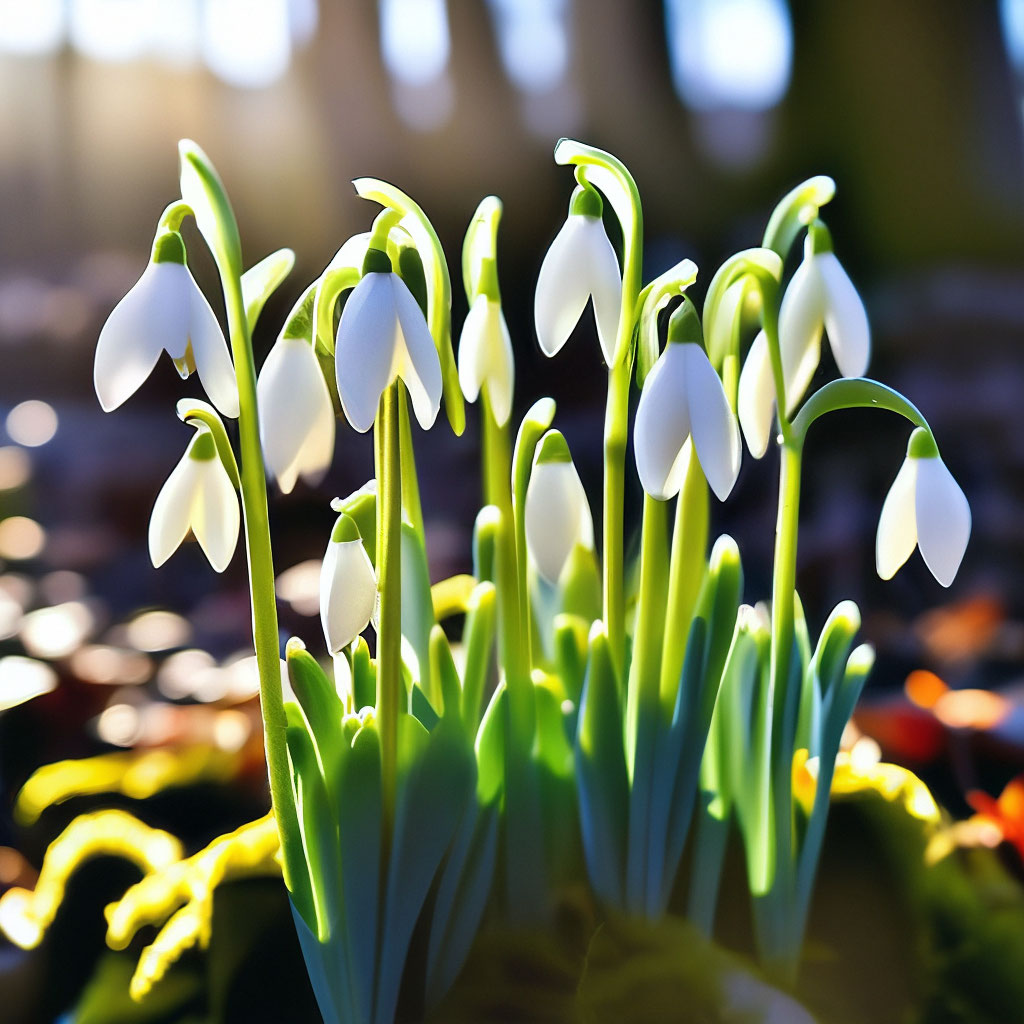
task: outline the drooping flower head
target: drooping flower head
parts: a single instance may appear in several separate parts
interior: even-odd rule
[[[741,457],[739,429],[718,375],[710,364],[703,345],[700,321],[692,302],[685,298],[670,319],[667,344],[645,381],[637,411],[634,432],[634,447],[638,473],[644,490],[656,499],[666,500],[677,494],[682,486],[686,468],[685,445],[691,439],[704,474],[719,500],[724,500],[731,491],[739,472]]]
[[[889,580],[906,561],[917,545],[929,569],[941,585],[948,587],[953,581],[963,558],[970,535],[972,518],[966,497],[940,457],[933,436],[924,428],[917,428],[911,435],[905,460],[890,489],[881,510],[876,539],[876,564],[879,577]]]
[[[870,331],[864,306],[851,281],[833,252],[831,235],[819,219],[810,225],[805,243],[804,259],[796,270],[783,296],[779,313],[778,331],[786,402],[786,415],[791,415],[803,397],[820,362],[822,332],[826,333],[839,371],[845,377],[860,377],[866,372],[870,356]],[[740,422],[751,454],[758,459],[764,454],[771,436],[776,397],[767,337],[762,330],[754,339],[740,376],[738,405]]]
[[[422,311],[406,284],[394,271],[388,253],[372,246],[367,250],[361,279],[352,292],[343,310],[336,341],[336,373],[339,396],[347,419],[358,432],[365,432],[373,426],[381,396],[389,385],[400,377],[407,387],[417,420],[425,430],[432,425],[439,411],[442,389],[440,360]]]
[[[154,567],[159,567],[175,552],[191,530],[215,571],[223,573],[232,558],[237,542],[240,526],[239,504],[235,488],[219,456],[213,435],[205,426],[199,426],[184,455],[167,479],[157,497],[151,517],[149,531],[149,552]]]
[[[311,286],[297,304],[260,371],[257,387],[261,440],[266,463],[284,493],[290,493],[300,475],[313,484],[319,482],[330,465],[333,456],[335,439],[335,415],[330,393],[318,363],[313,340],[312,309],[316,288]]]
[[[574,465],[563,435],[558,430],[549,430],[540,441],[535,457],[525,499],[525,521],[527,546],[541,576],[550,583],[557,584],[576,544],[581,544],[588,549],[594,549],[593,521],[587,497]]]
[[[373,568],[354,520],[343,512],[335,524],[322,565],[320,589],[321,621],[329,653],[336,655],[352,642],[368,625],[373,615],[377,599],[377,582]]]
[[[162,352],[167,351],[183,379],[195,370],[211,400],[222,415],[237,419],[239,412],[237,387],[232,363],[224,336],[215,314],[188,269],[183,237],[175,230],[160,230],[155,238],[150,263],[138,281],[112,311],[100,333],[95,356],[94,387],[104,411],[115,410],[140,387],[152,371]]]
[[[583,314],[588,301],[592,299],[599,340],[606,362],[611,365],[614,359],[622,290],[622,280],[617,256],[604,228],[602,217],[603,203],[598,191],[587,185],[579,185],[574,191],[570,204],[569,216],[551,244],[541,265],[535,296],[535,326],[540,346],[546,355],[553,356],[560,350]]]

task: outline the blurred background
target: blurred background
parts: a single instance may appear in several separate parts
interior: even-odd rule
[[[376,209],[354,196],[349,179],[366,174],[393,180],[426,209],[455,268],[463,233],[480,198],[492,192],[504,200],[498,272],[517,359],[517,413],[547,393],[598,509],[604,376],[590,314],[556,360],[541,357],[532,328],[532,294],[542,256],[566,214],[572,175],[552,162],[553,143],[564,134],[614,151],[633,171],[645,205],[645,281],[686,255],[699,264],[698,299],[725,256],[758,242],[774,202],[804,177],[825,172],[837,180],[837,198],[824,211],[839,256],[865,299],[873,329],[872,375],[904,391],[925,413],[972,505],[975,532],[955,586],[943,592],[916,555],[891,583],[874,576],[874,533],[883,498],[902,460],[908,430],[894,418],[863,413],[837,415],[813,436],[808,448],[798,581],[814,634],[838,599],[857,599],[880,657],[858,722],[887,756],[918,769],[960,816],[973,787],[995,793],[1024,767],[1024,100],[1024,0],[876,0],[835,5],[799,0],[111,0],[0,0],[0,693],[45,692],[43,698],[0,717],[3,807],[34,767],[56,758],[162,742],[195,728],[235,751],[252,742],[254,689],[243,554],[218,578],[192,543],[158,572],[149,564],[145,538],[152,501],[191,434],[173,415],[176,398],[198,393],[165,362],[117,415],[103,415],[91,387],[94,344],[105,317],[145,267],[158,214],[177,194],[177,139],[192,137],[213,157],[235,205],[247,264],[286,244],[297,252],[297,267],[263,315],[255,345],[261,362],[293,301],[351,233],[366,230]],[[369,440],[342,428],[334,468],[322,485],[271,501],[283,628],[320,650],[315,576],[332,518],[328,499],[359,487],[373,472]],[[463,439],[454,438],[442,418],[429,436],[416,432],[433,579],[470,569],[470,527],[480,498],[475,408]],[[749,602],[768,596],[777,466],[746,459],[734,497],[714,510],[714,528],[736,534],[744,554]],[[223,311],[211,261],[189,225],[190,263],[218,312]],[[455,336],[467,310],[455,272]],[[203,711],[204,719],[152,714],[154,707]],[[931,675],[907,697],[903,683],[914,669]],[[639,483],[629,470],[630,507],[639,510]],[[247,812],[262,801],[257,770]],[[15,839],[0,813],[0,847]]]

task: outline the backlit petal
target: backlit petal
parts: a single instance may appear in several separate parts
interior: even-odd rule
[[[377,597],[377,586],[372,565],[361,540],[357,539],[339,542],[330,541],[322,566],[320,587],[321,621],[329,652],[336,654],[354,640],[368,625],[373,615]]]
[[[534,309],[535,327],[540,346],[546,355],[553,356],[560,350],[580,319],[591,293],[591,260],[587,247],[592,238],[586,222],[596,220],[582,215],[570,215],[552,242],[541,265],[536,288]]]
[[[685,345],[671,343],[659,357],[645,381],[637,409],[634,430],[634,450],[638,474],[645,492],[659,500],[667,500],[679,492],[686,468],[679,457],[683,446],[690,433],[691,425],[687,401],[686,375]]]
[[[813,257],[817,271],[821,276],[826,298],[824,317],[826,330],[835,360],[842,375],[846,377],[862,377],[867,369],[870,356],[870,331],[866,312],[862,301],[846,272],[832,252],[824,252]]]
[[[514,363],[510,338],[500,304],[481,294],[474,300],[464,325],[459,347],[459,368],[460,384],[467,401],[476,402],[482,386],[486,385],[492,411],[499,425],[503,425],[509,420],[514,384]]]
[[[152,564],[158,568],[175,552],[191,529],[191,513],[193,494],[197,484],[197,468],[199,464],[186,453],[168,477],[157,496],[151,516],[148,534],[149,551]]]
[[[686,367],[684,376],[694,447],[706,479],[719,500],[725,501],[735,484],[741,464],[741,445],[739,427],[729,405],[721,380],[711,365],[703,348],[696,344],[676,344],[668,347],[681,349]]]
[[[237,384],[233,365],[223,333],[209,302],[193,280],[189,277],[189,302],[190,306],[189,335],[197,373],[211,401],[222,415],[237,419],[239,412]]]
[[[918,470],[921,460],[906,457],[887,495],[881,511],[876,538],[876,567],[881,579],[890,579],[909,557],[918,541],[916,514],[916,493]]]
[[[353,290],[343,310],[336,340],[336,379],[342,407],[349,422],[358,432],[365,432],[373,426],[381,394],[394,378],[393,365],[398,324],[390,273],[370,273],[365,276]]]
[[[556,584],[575,543],[580,542],[593,547],[593,530],[588,501],[574,465],[570,462],[545,462],[534,465],[528,487],[525,505],[525,521],[528,549],[541,575],[550,583]]]
[[[191,525],[197,540],[215,571],[223,572],[230,562],[236,548],[240,527],[240,514],[237,494],[219,459],[215,458],[196,463],[196,481],[191,510]]]
[[[100,333],[95,354],[94,387],[104,411],[111,411],[119,406],[138,389],[152,371],[162,351],[167,350],[179,355],[184,353],[188,310],[187,299],[182,289],[183,275],[188,275],[187,268],[171,263],[150,263],[137,282],[112,311]]]
[[[787,415],[795,409],[810,382],[820,360],[820,344],[825,312],[825,293],[821,275],[817,273],[812,257],[807,257],[796,269],[782,299],[779,315],[779,337],[786,391]]]
[[[404,356],[401,365],[396,365],[396,370],[406,384],[415,415],[421,427],[426,430],[433,425],[439,410],[443,387],[439,356],[422,311],[406,285],[397,275],[392,275],[392,285]]]
[[[748,352],[739,380],[737,405],[740,424],[750,453],[756,460],[764,456],[771,439],[775,414],[776,397],[766,337],[762,330],[756,336]]]
[[[458,352],[458,366],[460,385],[467,402],[475,402],[479,395],[487,369],[486,335],[488,306],[489,301],[486,295],[480,294],[472,303],[461,333]]]
[[[590,287],[599,339],[606,363],[611,366],[615,353],[621,304],[622,281],[617,256],[600,218],[584,218],[588,223],[587,227],[589,236],[587,249],[590,259]]]
[[[965,552],[970,535],[972,520],[969,504],[962,490],[940,458],[922,458],[917,460],[916,512],[918,544],[927,566],[940,584],[947,588],[953,582]]]

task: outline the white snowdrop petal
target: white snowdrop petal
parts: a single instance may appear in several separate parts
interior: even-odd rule
[[[343,411],[353,428],[360,432],[366,432],[373,426],[381,394],[394,378],[393,370],[395,339],[398,328],[390,273],[370,273],[363,277],[353,290],[343,310],[336,340],[336,379]]]
[[[498,424],[504,427],[511,415],[515,375],[514,360],[510,335],[499,303],[489,303],[494,307],[489,313],[495,324],[488,335],[489,341],[489,370],[487,379],[488,395],[493,413]]]
[[[971,512],[966,496],[941,459],[936,457],[916,459],[918,464],[915,508],[916,512],[918,544],[927,566],[940,584],[946,588],[953,582],[965,552],[970,535],[972,522]]]
[[[377,586],[372,564],[360,539],[329,543],[322,566],[320,592],[322,626],[329,652],[336,655],[360,634],[372,620],[377,599]]]
[[[638,405],[634,428],[634,451],[639,479],[646,493],[659,500],[667,500],[677,493],[681,484],[680,474],[675,471],[681,449],[690,433],[691,423],[687,405],[685,356],[681,349],[688,346],[670,344],[659,357],[645,381]]]
[[[805,259],[795,271],[782,299],[779,315],[779,339],[786,390],[787,415],[793,411],[805,392],[820,360],[820,344],[825,312],[825,295],[823,283],[811,259]]]
[[[187,535],[191,527],[191,510],[193,493],[196,482],[196,468],[199,464],[186,453],[172,471],[159,492],[152,511],[148,533],[148,545],[152,564],[158,569],[176,551]]]
[[[262,444],[267,465],[284,493],[289,493],[299,473],[311,478],[326,471],[332,459],[335,435],[335,421],[330,395],[311,344],[302,338],[281,338],[271,350],[260,372],[257,389]]]
[[[919,460],[907,458],[903,463],[884,501],[879,520],[876,538],[876,567],[879,577],[887,581],[907,561],[918,541],[916,517],[916,491]]]
[[[426,430],[433,425],[439,411],[443,385],[438,353],[422,311],[406,285],[396,274],[391,279],[397,318],[404,348],[404,359],[396,368],[408,389],[414,413],[421,427]]]
[[[117,408],[140,387],[152,371],[162,351],[171,347],[184,352],[188,308],[183,307],[179,276],[174,271],[189,272],[177,264],[151,264],[137,282],[114,308],[101,330],[96,349],[94,367],[94,386],[102,408],[108,412]]]
[[[718,498],[723,501],[728,497],[738,477],[741,459],[741,444],[738,425],[732,413],[719,376],[712,367],[704,350],[697,344],[679,344],[668,347],[681,349],[685,365],[684,376],[686,400],[689,409],[693,442],[701,467],[710,486]]]
[[[776,398],[766,338],[762,330],[756,336],[749,350],[739,379],[737,404],[740,425],[750,453],[756,459],[762,458],[767,450],[772,434]]]
[[[587,251],[588,237],[586,219],[583,215],[570,215],[552,242],[541,265],[536,288],[534,309],[535,327],[540,346],[546,355],[553,356],[560,350],[580,319],[591,293],[591,283],[589,279],[590,261]]]
[[[870,357],[870,331],[865,307],[850,278],[833,253],[827,252],[814,256],[816,268],[821,277],[826,297],[824,317],[826,330],[838,368],[844,377],[862,377],[867,369]]]
[[[588,218],[588,254],[590,258],[590,285],[599,340],[607,364],[611,366],[615,353],[621,304],[622,281],[617,257],[600,218]]]
[[[191,509],[191,525],[196,538],[215,571],[223,572],[231,561],[236,547],[240,528],[240,514],[237,494],[219,458],[196,462],[197,469]]]
[[[221,414],[230,418],[237,418],[239,414],[239,404],[236,378],[233,365],[223,333],[209,302],[193,280],[189,276],[189,335],[197,373],[211,401]]]
[[[487,327],[487,308],[489,301],[486,296],[481,294],[474,299],[462,329],[458,352],[458,366],[460,386],[466,400],[473,403],[477,400],[487,369],[486,333]]]
[[[550,583],[556,584],[576,541],[586,543],[585,535],[590,514],[587,499],[575,468],[571,462],[537,463],[533,468],[527,491],[525,506],[525,523],[528,548],[541,575]],[[592,519],[590,527],[592,547]]]

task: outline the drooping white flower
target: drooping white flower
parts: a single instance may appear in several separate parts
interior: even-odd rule
[[[831,249],[831,239],[823,225],[818,222],[811,225],[805,244],[804,260],[794,273],[783,297],[779,314],[778,333],[788,416],[792,414],[808,388],[820,361],[822,331],[826,332],[840,373],[846,377],[861,377],[866,371],[870,355],[870,331],[864,306],[851,281]],[[741,373],[738,396],[739,418],[748,447],[756,459],[764,454],[771,436],[776,401],[775,388],[767,340],[762,330],[754,339]]]
[[[481,292],[473,301],[462,331],[458,353],[458,368],[461,388],[467,401],[476,402],[482,388],[486,388],[491,409],[498,424],[503,426],[510,418],[514,383],[514,361],[509,333],[499,301]]]
[[[558,430],[550,430],[542,438],[535,457],[525,499],[525,523],[527,546],[541,576],[552,584],[557,584],[576,543],[592,550],[594,545],[593,521],[588,500],[563,436]]]
[[[95,355],[94,386],[104,411],[116,409],[141,386],[153,369],[162,351],[167,351],[183,379],[195,370],[215,407],[225,416],[236,418],[239,414],[237,384],[226,342],[213,310],[186,266],[184,245],[178,232],[169,231],[158,235],[150,262],[140,278],[110,314],[100,334]]]
[[[291,492],[299,475],[314,484],[320,481],[332,462],[335,440],[335,421],[334,408],[312,344],[307,338],[281,336],[273,347],[261,369],[257,385],[261,440],[266,463],[284,493]]]
[[[553,356],[560,350],[583,314],[588,301],[592,299],[600,344],[606,361],[610,365],[614,360],[621,301],[622,283],[618,260],[601,220],[602,202],[596,190],[580,186],[574,191],[568,218],[554,239],[542,262],[535,295],[535,326],[540,346],[546,355]]]
[[[345,415],[356,431],[365,432],[373,426],[380,398],[386,388],[398,378],[403,380],[408,390],[416,418],[425,430],[436,420],[442,393],[442,381],[439,357],[422,312],[411,292],[398,275],[392,272],[390,260],[382,251],[371,248],[367,253],[363,276],[352,292],[344,308],[338,330],[336,346],[336,372],[339,395]]]
[[[741,457],[739,428],[730,408],[721,380],[711,365],[700,341],[700,324],[692,304],[687,299],[673,316],[669,330],[668,343],[645,380],[637,411],[634,432],[634,446],[637,469],[644,490],[656,499],[666,500],[678,493],[683,483],[686,467],[685,448],[687,440],[692,437],[697,456],[708,483],[720,500],[724,500],[732,490],[739,472]]]
[[[232,482],[217,453],[213,435],[206,427],[197,430],[184,455],[167,479],[157,497],[151,517],[149,529],[149,551],[154,568],[162,565],[177,549],[191,530],[215,571],[223,572],[232,558],[237,542],[240,526],[240,518],[238,498]]]
[[[971,511],[965,495],[941,459],[932,436],[922,428],[917,428],[910,437],[906,458],[885,499],[879,521],[876,542],[876,567],[881,579],[890,579],[909,557],[915,546],[919,548],[926,564],[938,582],[945,587],[951,586],[964,555],[971,531]]]
[[[333,655],[338,654],[364,630],[373,616],[377,599],[377,584],[375,574],[354,520],[342,512],[336,523],[322,565],[320,585],[321,622],[329,652]]]

